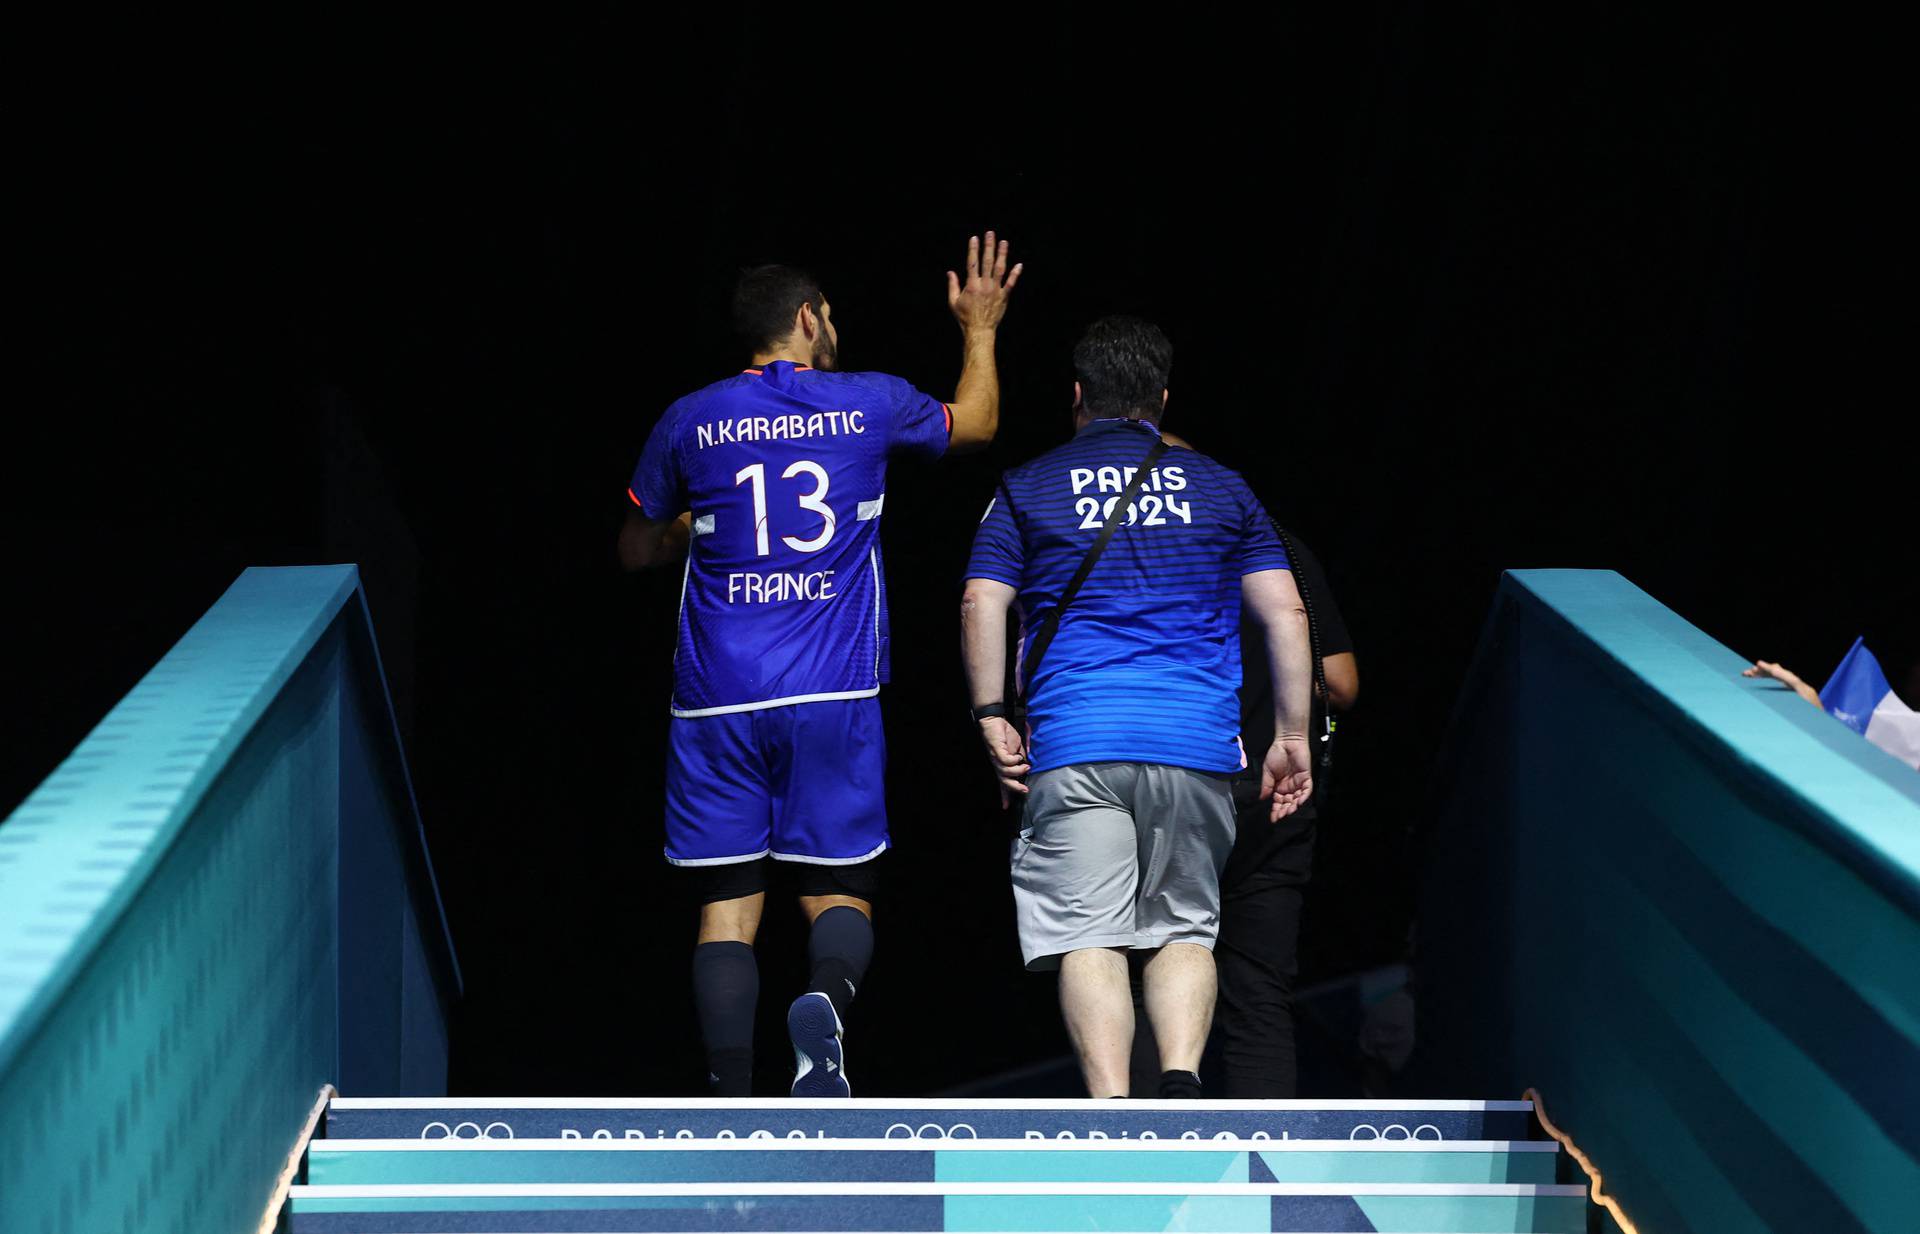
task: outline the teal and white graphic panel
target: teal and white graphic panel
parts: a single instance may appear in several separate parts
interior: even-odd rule
[[[291,1201],[291,1234],[504,1234],[542,1229],[578,1232],[805,1230],[815,1231],[942,1230],[988,1231],[1177,1230],[1317,1232],[1321,1234],[1386,1231],[1469,1234],[1503,1231],[1582,1234],[1586,1228],[1584,1193],[1580,1187],[1506,1184],[1384,1184],[896,1183],[465,1185],[297,1187]]]
[[[819,1182],[1129,1182],[1348,1183],[1387,1182],[1467,1183],[1555,1181],[1557,1145],[1552,1142],[1273,1141],[1258,1149],[1207,1142],[751,1140],[545,1141],[321,1141],[311,1145],[306,1181],[318,1185],[513,1183]]]
[[[1526,1139],[1535,1134],[1530,1104],[1522,1101],[1213,1101],[1188,1104],[1145,1100],[1075,1101],[858,1098],[825,1106],[785,1100],[623,1099],[528,1099],[401,1100],[339,1098],[329,1106],[328,1136],[353,1139],[434,1138],[588,1139],[763,1138],[894,1139],[1278,1140],[1285,1139],[1420,1141]]]

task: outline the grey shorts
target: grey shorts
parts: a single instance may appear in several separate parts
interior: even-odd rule
[[[1219,875],[1234,845],[1235,814],[1229,776],[1155,764],[1104,762],[1071,765],[1031,775],[1023,830],[1013,844],[1011,862],[1018,931],[1028,970],[1055,969],[1064,953],[1087,948],[1153,949],[1178,941],[1212,947],[1219,927]]]

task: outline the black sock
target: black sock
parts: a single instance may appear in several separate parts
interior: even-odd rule
[[[849,906],[842,905],[827,909],[813,922],[809,944],[810,973],[808,990],[826,994],[844,1024],[851,1003],[871,959],[874,941],[871,921],[865,914]]]
[[[1202,1093],[1200,1077],[1195,1072],[1167,1070],[1162,1072],[1159,1084],[1159,1098],[1167,1100],[1198,1100]]]
[[[717,1097],[747,1097],[752,1093],[753,1027],[759,984],[757,961],[751,944],[733,941],[697,944],[693,956],[693,979],[696,1007],[706,1050],[711,1091]]]

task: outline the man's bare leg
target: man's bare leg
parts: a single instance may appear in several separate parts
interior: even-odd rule
[[[837,907],[850,907],[871,920],[873,913],[872,903],[859,897],[840,895],[804,896],[799,898],[799,904],[809,924],[813,924],[829,909]]]
[[[701,908],[698,939],[698,943],[721,942],[738,942],[750,945],[754,942],[764,909],[765,893],[756,893],[750,896],[704,904]]]
[[[752,1031],[758,992],[757,961],[752,947],[764,908],[765,894],[757,894],[705,904],[701,907],[698,939],[693,958],[693,981],[696,1006],[706,1050],[710,1088],[716,1097],[750,1097],[753,1053]]]
[[[1145,1007],[1159,1048],[1162,1071],[1197,1072],[1214,1011],[1217,991],[1215,963],[1211,950],[1198,944],[1174,943],[1162,947],[1149,958],[1143,973]]]
[[[1061,962],[1060,995],[1063,1015],[1090,1095],[1098,1098],[1128,1095],[1129,1062],[1133,1033],[1133,1011],[1125,949],[1089,948],[1066,953]]]

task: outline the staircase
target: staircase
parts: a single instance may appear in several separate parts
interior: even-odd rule
[[[1148,1230],[1397,1231],[1455,1234],[1525,1231],[1578,1234],[1588,1229],[1584,1187],[1555,1184],[1561,1163],[1556,1143],[1533,1139],[1532,1107],[1526,1102],[1218,1102],[857,1099],[842,1102],[547,1099],[334,1099],[280,1223],[291,1234],[569,1231]]]

